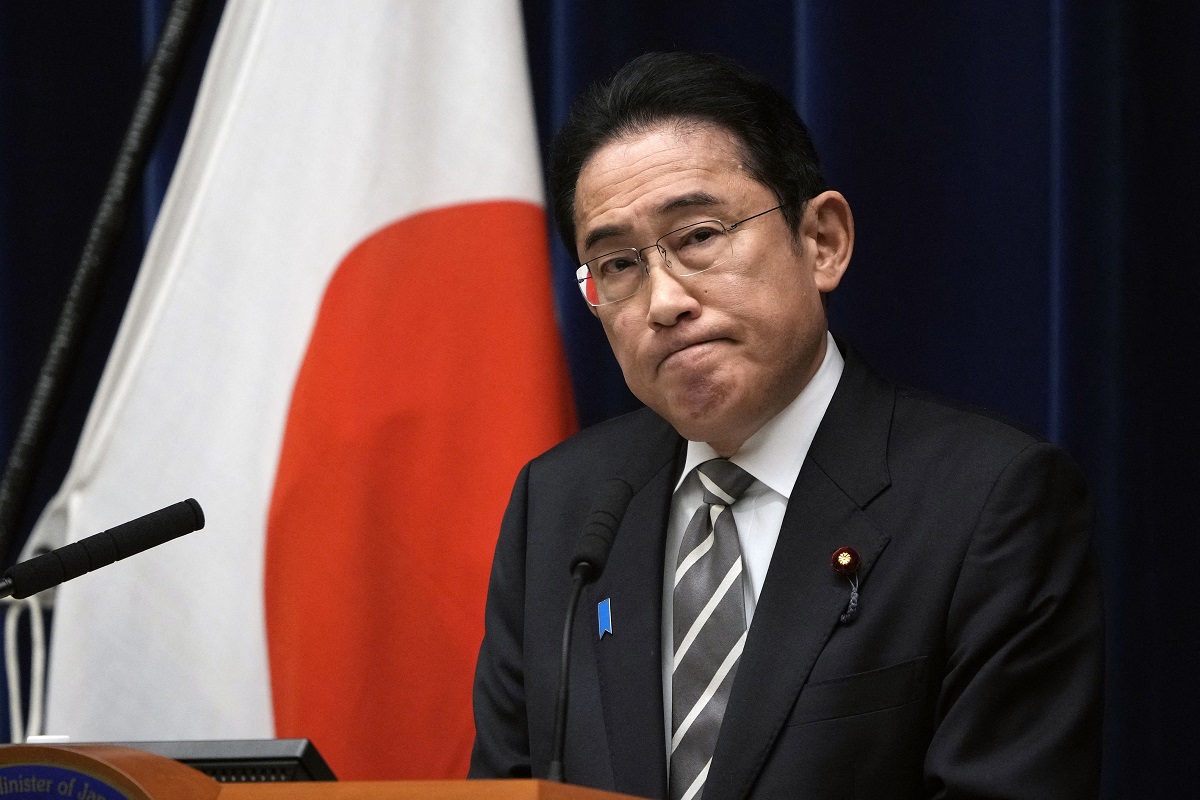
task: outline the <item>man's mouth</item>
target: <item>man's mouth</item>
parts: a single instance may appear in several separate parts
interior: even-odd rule
[[[690,360],[702,358],[715,348],[719,346],[723,339],[714,337],[688,342],[673,348],[660,361],[660,367],[670,366]]]

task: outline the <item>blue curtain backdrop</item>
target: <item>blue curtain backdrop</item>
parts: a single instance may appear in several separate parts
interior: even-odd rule
[[[1200,278],[1195,257],[1200,201],[1199,7],[1191,3],[1108,0],[1088,4],[1021,0],[936,4],[768,0],[737,4],[699,0],[526,0],[524,6],[540,134],[549,139],[580,89],[643,50],[680,48],[723,51],[761,73],[794,102],[812,128],[831,183],[847,195],[855,212],[859,240],[854,262],[831,307],[832,324],[887,375],[998,411],[1062,444],[1082,463],[1098,501],[1108,612],[1110,689],[1106,712],[1105,797],[1192,796],[1200,789],[1197,677],[1200,673],[1191,570],[1200,560],[1195,511],[1200,352]],[[0,454],[6,454],[137,87],[139,65],[163,15],[164,0],[95,4],[0,4]],[[60,479],[96,382],[187,116],[190,98],[181,97],[151,177],[144,218],[134,227],[111,282],[25,524]],[[597,326],[576,295],[565,253],[555,240],[558,309],[583,422],[589,424],[634,406]],[[220,4],[211,4],[208,36]]]

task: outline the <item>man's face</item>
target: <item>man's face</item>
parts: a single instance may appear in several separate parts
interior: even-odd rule
[[[848,260],[852,233],[848,207],[838,193],[828,192],[808,203],[799,237],[793,237],[781,212],[767,214],[730,233],[734,257],[701,274],[681,279],[665,268],[656,250],[646,250],[651,272],[635,296],[595,309],[633,394],[671,423],[688,440],[709,442],[721,455],[733,455],[749,437],[797,396],[824,358],[826,323],[820,293],[835,288]],[[646,247],[666,233],[699,220],[716,219],[728,225],[778,205],[775,194],[747,173],[734,135],[710,125],[665,124],[644,133],[631,134],[598,150],[583,166],[575,192],[576,243],[582,261],[625,247]],[[837,248],[839,231],[845,241]]]

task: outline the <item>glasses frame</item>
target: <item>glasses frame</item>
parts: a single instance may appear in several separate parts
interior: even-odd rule
[[[717,262],[703,269],[690,272],[680,272],[675,270],[667,256],[668,250],[660,243],[665,239],[686,229],[699,225],[715,223],[721,227],[725,235],[733,233],[746,223],[770,213],[782,209],[782,204],[754,214],[728,225],[717,219],[700,220],[665,233],[652,244],[641,248],[619,248],[591,259],[579,265],[576,271],[577,284],[581,294],[588,305],[594,308],[620,302],[636,295],[644,284],[650,268],[649,261],[642,255],[647,250],[656,249],[662,258],[664,266],[678,277],[689,277],[703,273],[717,266],[722,262]],[[638,285],[630,294],[620,298],[594,303],[588,298],[586,284],[591,274],[588,265],[622,252],[633,252],[641,273]]]

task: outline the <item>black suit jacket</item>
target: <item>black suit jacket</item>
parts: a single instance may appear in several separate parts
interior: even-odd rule
[[[1099,774],[1102,655],[1101,606],[1090,542],[1093,514],[1078,471],[1060,449],[1002,422],[886,383],[847,351],[845,370],[798,477],[741,657],[704,793],[704,800],[750,797],[840,798],[1095,798]],[[496,550],[475,689],[476,739],[471,776],[544,776],[549,762],[562,621],[571,583],[567,566],[597,489],[612,475],[630,475],[638,489],[620,528],[604,574],[584,595],[575,625],[565,763],[566,781],[649,797],[665,797],[667,785],[661,667],[661,606],[665,527],[685,444],[664,420],[646,409],[585,431],[528,464],[517,480]],[[861,553],[859,614],[851,623],[839,622],[849,599],[849,582],[832,571],[831,553],[846,545]],[[613,633],[599,637],[596,604],[610,599]]]

